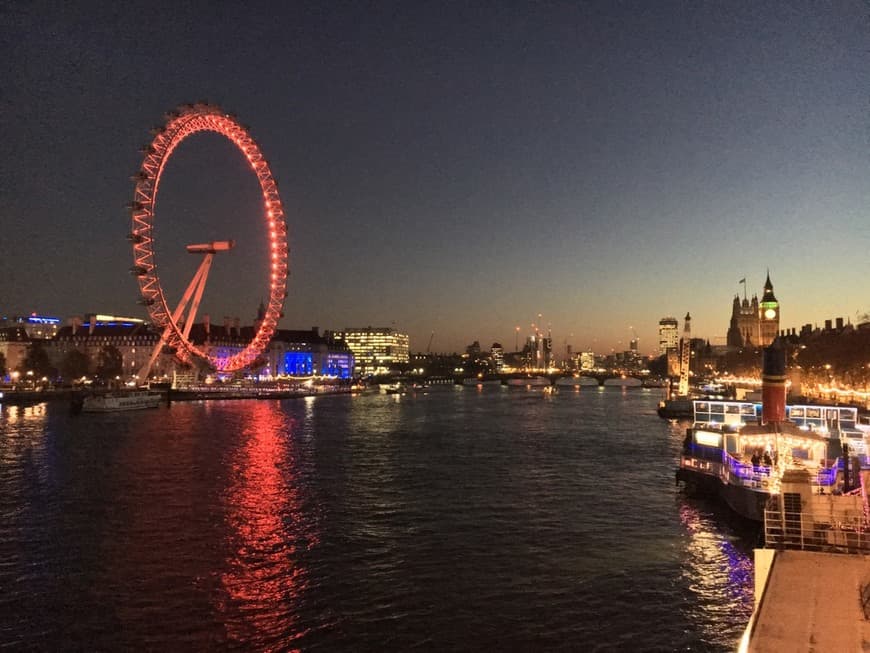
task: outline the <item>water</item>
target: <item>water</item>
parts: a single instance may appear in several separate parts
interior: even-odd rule
[[[330,396],[302,400],[187,403],[132,413],[70,416],[64,403],[1,408],[0,425],[0,644],[45,649],[209,649],[339,651],[394,650],[733,650],[752,611],[752,532],[730,524],[720,508],[683,497],[673,485],[682,431],[655,416],[657,394],[635,389],[568,390],[554,396],[504,388],[457,388],[422,396]]]

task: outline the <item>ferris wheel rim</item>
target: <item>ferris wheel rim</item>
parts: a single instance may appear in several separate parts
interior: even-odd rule
[[[283,207],[275,180],[258,144],[236,117],[211,104],[200,103],[181,106],[166,115],[165,124],[152,130],[155,138],[143,149],[144,159],[135,176],[134,199],[130,206],[134,265],[132,271],[137,277],[141,296],[154,325],[167,333],[166,344],[179,350],[179,357],[185,360],[196,358],[207,360],[216,370],[230,372],[247,368],[261,356],[271,339],[283,314],[288,268],[287,229]],[[258,181],[263,197],[262,204],[269,245],[269,299],[262,322],[243,350],[229,357],[222,357],[197,346],[186,337],[173,317],[160,281],[155,260],[153,227],[158,190],[164,167],[179,144],[189,137],[203,131],[216,132],[231,141],[247,159]]]

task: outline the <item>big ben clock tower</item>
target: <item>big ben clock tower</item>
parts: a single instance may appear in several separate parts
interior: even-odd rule
[[[761,346],[769,346],[777,336],[779,332],[780,316],[780,306],[774,294],[772,284],[768,273],[759,307],[760,341]]]

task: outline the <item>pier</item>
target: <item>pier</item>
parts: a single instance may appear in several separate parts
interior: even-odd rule
[[[870,650],[870,556],[797,550],[782,550],[756,549],[755,562],[756,609],[741,642],[739,652],[754,653],[781,651],[814,651],[818,653]]]

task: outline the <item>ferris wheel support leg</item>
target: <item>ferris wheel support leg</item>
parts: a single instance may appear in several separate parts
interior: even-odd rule
[[[154,363],[165,345],[172,330],[172,324],[176,324],[190,300],[196,289],[197,293],[197,304],[202,294],[213,256],[213,254],[207,254],[184,293],[171,318],[171,323],[166,326],[159,340],[156,344],[147,363],[140,369],[138,377],[141,382],[146,382]],[[195,308],[190,312],[188,322],[185,326],[184,336],[186,340],[195,312]]]
[[[204,290],[206,282],[214,256],[214,254],[210,253],[205,256],[198,272],[199,279],[189,313],[187,317],[183,333],[184,339],[187,340],[197,312]]]

